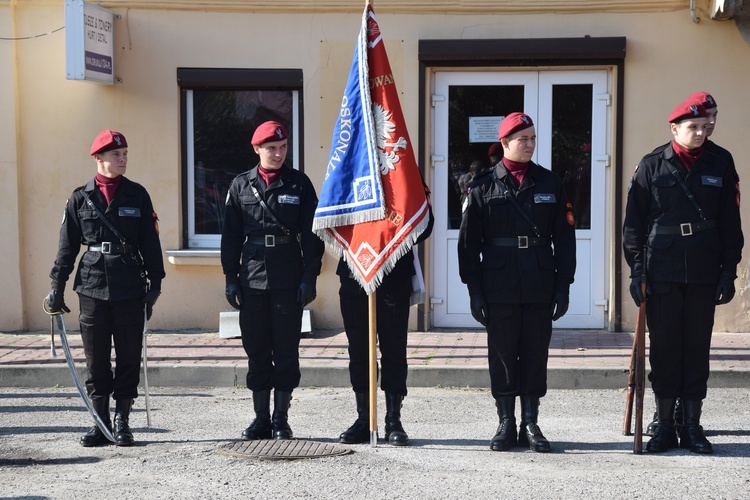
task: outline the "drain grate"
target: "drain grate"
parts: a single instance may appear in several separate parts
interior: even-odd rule
[[[343,455],[351,453],[351,449],[335,444],[293,439],[294,440],[271,440],[237,441],[226,443],[219,446],[217,453],[238,458],[269,460],[289,460],[326,457]]]

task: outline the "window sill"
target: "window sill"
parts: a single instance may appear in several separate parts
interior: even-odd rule
[[[220,250],[211,250],[205,249],[203,250],[167,250],[166,253],[169,263],[175,266],[221,266],[220,254]]]

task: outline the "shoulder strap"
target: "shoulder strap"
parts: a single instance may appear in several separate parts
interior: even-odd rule
[[[678,171],[674,166],[667,162],[668,168],[678,183],[685,193],[689,200],[693,205],[697,211],[702,220],[707,220],[705,215],[703,211],[699,205]]]
[[[86,201],[87,204],[95,213],[108,228],[113,232],[115,236],[120,242],[124,246],[127,242],[123,235],[115,228],[107,218],[103,215],[99,209],[93,202],[83,188],[81,192]]]
[[[504,182],[500,180],[494,172],[492,174],[493,179],[500,187],[504,192],[505,196],[509,199],[514,206],[526,221],[532,228],[536,236],[540,238],[541,233],[538,227],[534,222],[526,211],[525,211],[516,198],[514,193],[506,186]]]
[[[258,191],[250,182],[249,185],[255,197],[258,199],[261,206],[265,211],[268,216],[281,228],[286,235],[290,235],[291,231],[283,224],[279,221],[267,205]]]

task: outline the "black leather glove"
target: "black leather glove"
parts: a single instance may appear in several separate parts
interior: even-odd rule
[[[316,289],[315,285],[310,285],[305,283],[301,283],[298,289],[297,298],[298,303],[303,307],[304,307],[314,300],[316,297]]]
[[[146,305],[146,317],[149,321],[153,312],[153,308],[157,300],[161,293],[161,287],[160,282],[157,286],[153,281],[150,288],[141,301]]]
[[[52,289],[47,296],[45,300],[48,307],[50,313],[57,313],[61,312],[65,313],[69,313],[70,309],[66,305],[64,301],[64,294],[63,290]]]
[[[552,321],[555,321],[559,319],[567,312],[569,305],[569,294],[562,292],[556,292],[553,298],[552,305]]]
[[[241,309],[242,300],[241,296],[241,292],[240,288],[238,284],[226,284],[225,295],[228,302],[234,309],[239,310]]]
[[[470,305],[471,313],[474,319],[486,327],[487,325],[488,311],[488,307],[487,303],[485,299],[482,295],[470,295]]]
[[[734,278],[728,273],[722,271],[717,286],[715,296],[715,300],[717,305],[727,304],[731,301],[735,294]]]
[[[646,297],[644,295],[642,286],[645,281],[645,276],[641,275],[636,275],[631,277],[630,293],[637,307],[640,307],[641,304],[646,301]]]

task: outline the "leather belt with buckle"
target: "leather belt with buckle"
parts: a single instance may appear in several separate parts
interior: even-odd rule
[[[544,246],[549,245],[549,240],[546,238],[540,238],[524,236],[520,236],[513,238],[492,238],[485,241],[488,246],[503,247],[515,247],[521,249],[538,246]]]
[[[259,245],[267,247],[274,247],[278,245],[288,244],[297,241],[295,237],[287,235],[265,235],[261,237],[247,237],[247,242],[254,245]]]
[[[685,236],[691,236],[695,233],[710,229],[715,228],[716,224],[715,220],[706,220],[706,221],[687,223],[682,223],[676,226],[663,226],[655,225],[652,229],[652,234],[669,234]]]
[[[88,246],[88,251],[99,252],[103,254],[112,255],[117,255],[121,254],[130,253],[131,247],[128,245],[123,245],[119,243],[113,242],[102,242],[101,244]]]

